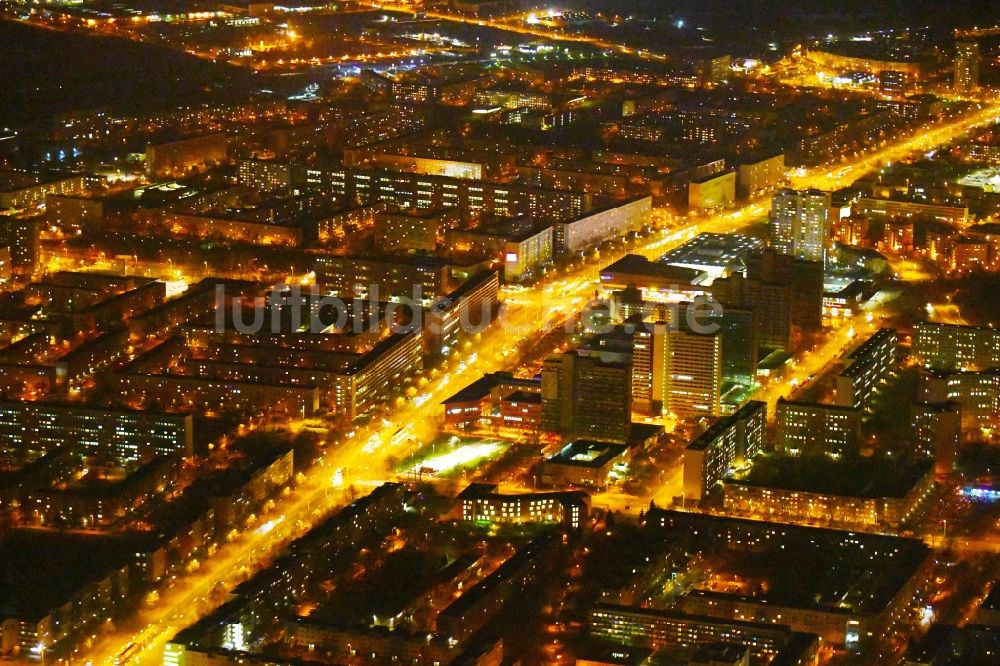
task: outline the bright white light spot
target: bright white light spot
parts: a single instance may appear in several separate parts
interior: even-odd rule
[[[432,469],[438,472],[445,471],[474,462],[479,459],[486,458],[496,453],[502,446],[498,443],[479,443],[460,447],[449,452],[434,456],[414,465],[412,471],[418,471],[422,468]]]

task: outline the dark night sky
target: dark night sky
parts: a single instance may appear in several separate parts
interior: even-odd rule
[[[264,82],[250,74],[159,47],[120,40],[50,32],[0,20],[0,44],[4,44],[0,65],[0,123],[19,123],[76,109],[114,105],[129,111],[224,99],[231,94],[240,95]],[[892,26],[929,26],[943,39],[955,25],[990,24],[1000,22],[1000,3],[996,0],[848,0],[840,2],[817,0],[568,0],[564,4],[625,15],[636,12],[673,21],[683,19],[688,28],[703,26],[707,32],[688,35],[697,41],[706,33],[738,54],[747,54],[773,40],[801,39],[806,36]]]

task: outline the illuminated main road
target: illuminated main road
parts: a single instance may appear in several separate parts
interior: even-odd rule
[[[433,19],[492,28],[498,30],[540,38],[569,42],[584,43],[599,48],[614,50],[649,60],[666,60],[667,56],[650,52],[644,49],[635,49],[623,44],[585,35],[570,34],[536,25],[529,25],[522,20],[529,15],[523,13],[494,19],[471,17],[449,12],[425,11],[404,5],[400,5],[389,2],[377,2],[358,0],[358,4],[376,9],[412,15],[419,12],[422,16]]]
[[[160,662],[164,645],[177,631],[198,619],[220,602],[219,591],[231,589],[249,573],[266,566],[270,556],[327,513],[348,501],[350,485],[361,495],[379,480],[394,477],[389,461],[402,459],[417,443],[435,436],[440,401],[487,373],[516,366],[518,342],[534,339],[572,317],[599,286],[598,269],[614,258],[605,256],[539,287],[521,292],[505,300],[505,321],[488,329],[463,349],[423,387],[423,394],[393,409],[390,418],[356,432],[344,442],[330,449],[288,496],[277,500],[275,509],[261,519],[262,523],[199,564],[197,571],[182,577],[161,598],[134,618],[132,631],[124,628],[103,637],[85,654],[75,658],[102,665],[112,663],[121,651],[134,643],[142,648],[134,661],[151,664]],[[948,143],[973,127],[993,121],[1000,115],[1000,106],[995,106],[898,142],[849,163],[810,172],[792,179],[794,186],[829,188],[844,186],[866,172],[894,160]],[[638,251],[653,257],[703,231],[729,231],[767,214],[768,204],[758,200],[738,210],[716,214],[706,218],[683,218],[671,229],[658,233]],[[796,379],[800,381],[825,367],[851,340],[852,326],[859,335],[872,325],[862,316],[840,326],[815,350],[799,359],[791,377],[764,389],[762,396],[772,402],[789,390]],[[658,504],[677,487],[680,478],[674,470],[656,496]],[[609,496],[609,506],[626,500]]]

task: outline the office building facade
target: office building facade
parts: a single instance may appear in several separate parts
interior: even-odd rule
[[[666,331],[666,388],[663,407],[667,413],[686,418],[698,418],[706,416],[718,416],[721,412],[721,401],[723,354],[722,343],[723,337],[720,332],[701,334],[680,328]]]
[[[566,435],[603,441],[622,442],[627,440],[631,422],[632,374],[628,363],[604,363],[600,359],[571,352],[546,359],[542,369],[542,429]]]

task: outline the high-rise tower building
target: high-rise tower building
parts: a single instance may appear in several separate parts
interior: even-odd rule
[[[966,93],[975,91],[979,86],[979,73],[980,49],[977,42],[957,42],[956,47],[954,65],[954,88],[956,92],[962,92]]]
[[[569,436],[608,441],[626,442],[631,424],[632,371],[629,363],[606,363],[593,356],[582,356],[573,352],[547,358],[542,367],[542,428]]]
[[[772,204],[771,225],[772,246],[780,253],[811,261],[823,262],[830,231],[829,217],[831,206],[831,193],[814,190],[799,191],[788,189],[783,189],[774,195]]]
[[[682,417],[717,416],[721,414],[721,392],[723,375],[722,344],[723,334],[719,331],[712,333],[697,333],[683,329],[667,330],[666,353],[666,389],[664,399],[664,409],[669,413]]]

